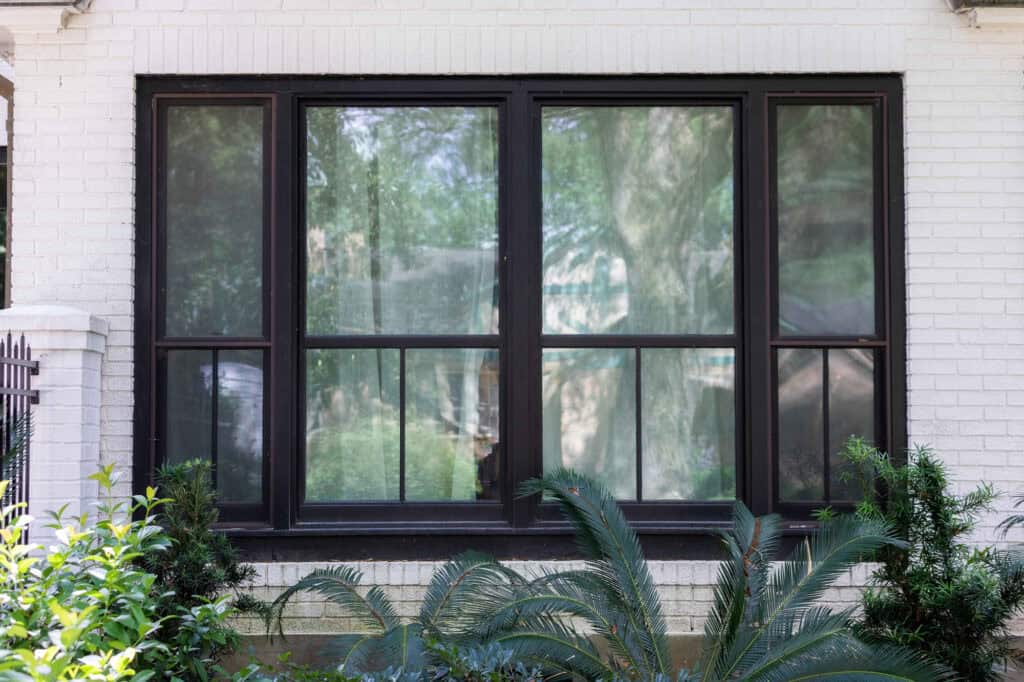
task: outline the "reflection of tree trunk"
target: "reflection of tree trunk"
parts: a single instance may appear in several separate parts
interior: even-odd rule
[[[378,152],[378,132],[375,125],[372,132],[372,142],[373,156],[369,164],[367,188],[368,198],[370,261],[370,273],[372,292],[372,309],[374,329],[375,333],[380,334],[382,330],[381,269],[380,199],[379,194],[380,174]],[[382,349],[377,348],[377,368],[379,397],[383,403]]]
[[[368,203],[371,292],[374,333],[378,334],[382,333],[381,251],[380,190],[380,179],[378,130],[375,124],[372,129],[372,157],[369,164],[367,185]],[[376,364],[378,399],[380,405],[384,405],[383,384],[383,349],[376,348]],[[387,481],[386,469],[382,474],[382,478]],[[401,489],[402,482],[400,480],[397,488]],[[400,452],[403,444],[399,444]],[[401,478],[401,470],[397,475]],[[401,376],[400,381],[405,379]]]
[[[718,299],[694,292],[714,284],[712,263],[707,262],[706,203],[713,200],[714,190],[732,171],[732,154],[723,154],[730,131],[731,119],[723,126],[699,124],[689,118],[692,114],[666,107],[651,107],[643,121],[617,110],[600,111],[596,117],[610,222],[615,237],[604,241],[615,246],[626,265],[628,291],[633,293],[628,303],[628,317],[621,324],[632,331],[655,324],[669,332],[698,333],[706,329],[718,311],[704,309],[700,302]],[[661,462],[672,462],[667,470],[651,471],[652,456],[645,457],[645,478],[661,490],[689,490],[695,480],[702,453],[685,451],[693,446],[694,425],[681,418],[701,399],[701,382],[683,381],[687,365],[681,355],[658,355],[660,366],[647,371],[643,393],[671,406],[656,411],[661,414],[642,414],[643,421],[651,425],[655,419],[666,420],[659,432],[673,436],[660,443],[647,439],[648,446],[670,455],[656,458]],[[618,410],[632,403],[635,377],[623,375],[615,394],[606,398]]]

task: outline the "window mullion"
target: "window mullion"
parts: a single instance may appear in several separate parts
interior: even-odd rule
[[[295,97],[289,94],[277,94],[272,107],[272,134],[273,164],[271,176],[272,206],[270,241],[273,246],[271,268],[271,306],[270,395],[267,425],[270,431],[270,493],[269,498],[271,523],[277,529],[289,529],[292,524],[296,490],[292,479],[302,462],[296,460],[298,393],[302,379],[297,351],[298,298],[296,257],[298,241],[301,237],[296,204],[296,186],[303,174],[299,173],[296,116],[297,106]]]
[[[769,153],[767,100],[763,88],[753,88],[744,102],[742,121],[742,144],[741,157],[743,168],[741,247],[744,298],[743,309],[745,371],[743,398],[745,437],[741,450],[744,459],[745,483],[740,493],[755,514],[769,513],[772,507],[774,480],[772,458],[772,411],[764,407],[773,404],[772,375],[773,360],[770,347],[772,314],[770,276],[771,249],[769,203]]]
[[[504,319],[503,338],[506,370],[507,408],[504,415],[508,465],[508,496],[513,526],[529,525],[536,510],[536,500],[516,498],[516,492],[523,481],[542,473],[541,454],[542,445],[540,412],[541,380],[540,353],[541,282],[540,171],[539,120],[534,114],[532,100],[526,88],[520,83],[509,98],[505,128],[502,132],[503,154],[502,169],[508,180],[503,183],[506,221],[504,250],[506,315]]]

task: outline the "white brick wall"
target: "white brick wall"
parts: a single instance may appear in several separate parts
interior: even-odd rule
[[[718,571],[717,561],[649,561],[650,569],[661,599],[669,631],[674,634],[698,633],[703,631],[705,620],[713,602],[712,586]],[[365,584],[380,585],[394,605],[399,616],[407,618],[415,616],[434,571],[441,566],[442,562],[361,562],[349,564],[362,572]],[[286,633],[301,634],[326,634],[346,631],[353,627],[351,620],[333,604],[325,604],[322,597],[307,593],[299,593],[293,598],[283,614],[283,623]],[[311,570],[313,564],[282,562],[274,564],[261,564],[250,591],[257,599],[272,600],[286,586],[293,584]],[[858,606],[860,591],[856,586],[865,584],[870,567],[861,565],[840,577],[822,601],[837,609]],[[543,571],[578,569],[584,567],[582,562],[542,562],[508,561],[505,565],[525,576],[541,576]],[[255,618],[240,619],[240,629],[251,634],[260,634],[266,631],[263,622]]]
[[[440,73],[570,73],[899,72],[905,75],[909,418],[911,440],[936,446],[964,488],[984,479],[1007,491],[1024,490],[1024,250],[1024,29],[970,29],[966,18],[949,13],[943,0],[95,0],[88,14],[68,17],[66,28],[58,31],[51,15],[15,16],[16,10],[0,9],[0,24],[14,35],[17,77],[15,134],[13,299],[17,303],[58,302],[83,308],[111,322],[102,371],[101,453],[104,459],[130,465],[132,377],[134,77],[146,73]],[[1011,504],[1005,498],[978,537],[994,538],[993,526]]]

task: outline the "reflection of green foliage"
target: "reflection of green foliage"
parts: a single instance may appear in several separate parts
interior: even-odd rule
[[[627,280],[628,316],[617,322],[602,310],[587,317],[592,332],[701,333],[727,333],[733,326],[733,184],[732,115],[725,107],[545,107],[543,139],[543,201],[545,286],[552,271],[564,267],[578,268],[596,260],[599,285],[607,262],[618,258],[624,263]],[[608,298],[613,293],[590,285],[585,295]],[[546,310],[545,327],[564,322],[550,319]],[[572,303],[583,305],[585,296]]]
[[[723,462],[718,466],[698,468],[692,472],[691,484],[692,492],[690,499],[697,500],[731,500],[736,498],[735,466],[733,462]],[[727,454],[735,456],[731,450]],[[731,427],[732,423],[726,426]]]
[[[778,162],[780,326],[785,330],[808,333],[864,332],[873,329],[874,258],[873,251],[873,115],[871,106],[814,105],[779,107],[779,158]]]
[[[399,495],[399,437],[397,418],[375,425],[365,423],[345,429],[324,429],[314,432],[307,441],[306,499],[313,502],[355,500],[380,500],[397,499]],[[439,433],[431,421],[413,421],[406,427],[407,451],[407,466],[406,495],[408,500],[476,500],[476,464],[468,454],[457,450],[451,437]]]
[[[491,331],[490,307],[495,300],[497,229],[497,111],[489,107],[404,107],[400,108],[314,107],[307,112],[306,223],[309,256],[307,264],[307,328],[317,333],[335,333],[355,329],[361,332],[383,323],[390,332],[440,333],[445,332],[487,333]],[[452,268],[438,267],[438,253],[468,252],[475,277],[448,277]],[[380,289],[373,293],[385,319],[366,320],[352,288],[371,283]],[[430,329],[405,328],[414,322]],[[434,317],[423,315],[423,308],[438,313]]]
[[[171,106],[168,111],[166,302],[167,333],[172,336],[203,335],[258,336],[262,334],[263,116],[260,106]]]
[[[733,327],[733,116],[726,107],[545,107],[543,133],[544,326],[551,333],[573,330],[598,333],[729,333]],[[732,391],[711,391],[699,381],[686,380],[694,370],[682,353],[658,357],[656,371],[643,370],[643,420],[647,482],[660,478],[682,482],[681,486],[655,493],[680,495],[690,499],[716,499],[735,496]],[[595,369],[593,363],[611,352],[580,350],[545,365],[545,463],[548,470],[566,462],[559,440],[562,429],[573,428],[573,441],[584,439],[583,458],[571,462],[607,483],[617,495],[635,495],[634,432],[636,368],[630,363],[617,372]],[[596,401],[597,426],[567,424],[573,404]]]

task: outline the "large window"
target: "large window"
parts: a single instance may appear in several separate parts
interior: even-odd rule
[[[853,496],[837,452],[851,434],[896,451],[904,446],[900,84],[896,77],[738,78],[509,79],[140,79],[139,129],[136,482],[143,486],[160,463],[198,457],[212,460],[226,523],[283,538],[389,533],[490,537],[559,533],[561,526],[544,500],[516,496],[522,481],[559,466],[573,467],[605,481],[643,532],[702,531],[727,521],[732,500],[743,499],[757,512],[781,511],[798,524],[816,507],[849,503]]]

